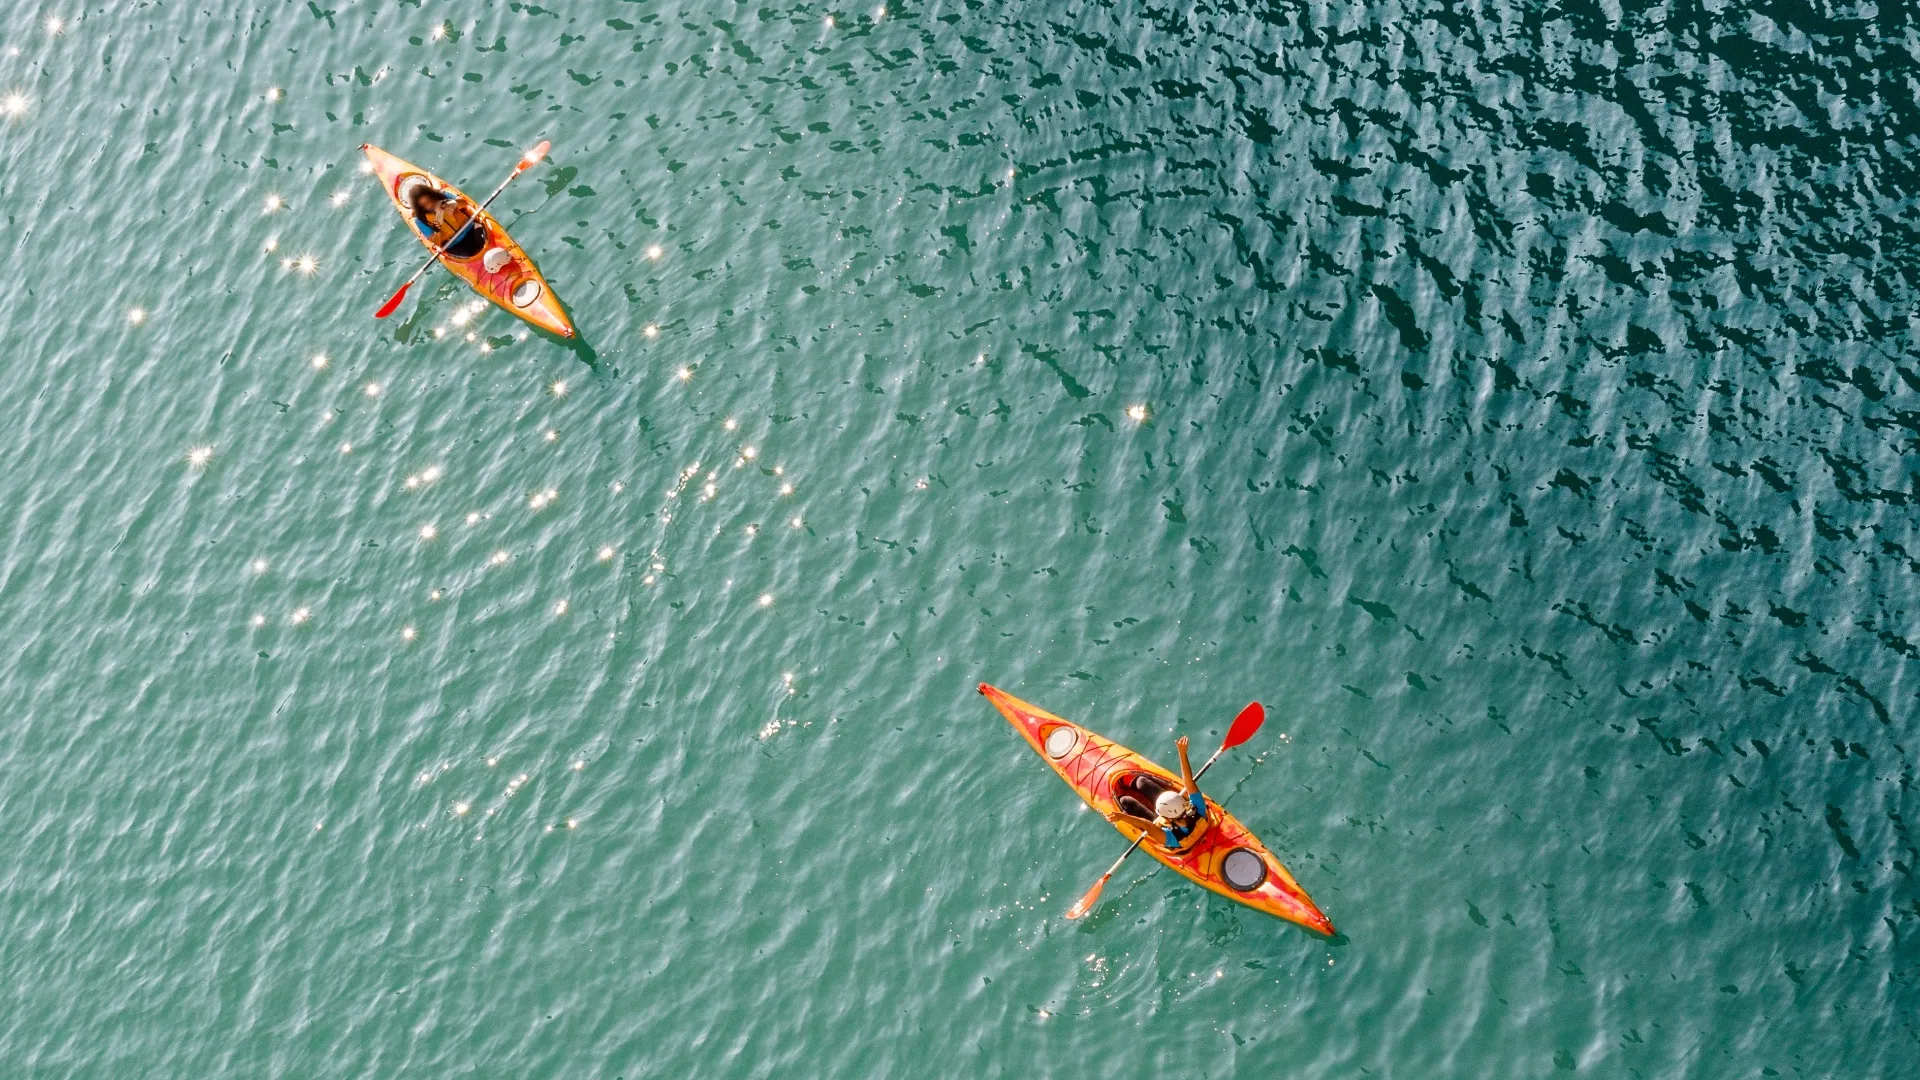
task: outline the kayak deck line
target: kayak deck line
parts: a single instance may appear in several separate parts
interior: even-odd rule
[[[449,251],[440,258],[441,263],[486,299],[537,328],[563,338],[573,338],[576,332],[562,305],[533,261],[489,212],[479,210],[479,225],[484,231],[483,242],[462,244],[458,253]],[[361,149],[408,230],[431,252],[439,249],[415,227],[409,199],[416,188],[424,184],[454,194],[470,208],[479,205],[455,186],[441,178],[372,144],[362,144]]]
[[[983,682],[978,687],[1032,747],[1092,808],[1103,815],[1130,842],[1149,832],[1120,803],[1154,790],[1178,789],[1179,777],[1126,747]],[[1168,851],[1158,837],[1150,835],[1141,847],[1159,862],[1199,885],[1232,900],[1325,935],[1334,935],[1334,927],[1275,855],[1229,812],[1207,797],[1208,824],[1193,834],[1179,851]]]

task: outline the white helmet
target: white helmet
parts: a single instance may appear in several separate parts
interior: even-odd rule
[[[1180,820],[1190,812],[1190,805],[1186,798],[1176,791],[1168,790],[1160,793],[1155,800],[1155,811],[1159,817],[1172,821]]]

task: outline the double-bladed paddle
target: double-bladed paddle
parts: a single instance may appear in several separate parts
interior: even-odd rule
[[[1252,702],[1241,711],[1230,726],[1221,746],[1194,776],[1196,783],[1225,751],[1249,740],[1264,723],[1265,715],[1264,708],[1257,702]],[[1122,864],[1144,841],[1150,833],[1143,832],[1135,841],[1074,905],[1066,913],[1066,919],[1077,919],[1087,914],[1097,902],[1105,885]]]
[[[435,249],[429,260],[406,281],[375,313],[376,319],[384,319],[394,312],[401,303],[410,288],[426,270],[430,268],[442,258],[447,248],[463,236],[479,219],[480,215],[514,179],[545,157],[551,142],[543,140],[517,163],[513,171],[480,206],[473,216],[447,243]]]

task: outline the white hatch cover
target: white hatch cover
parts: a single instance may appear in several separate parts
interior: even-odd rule
[[[1062,759],[1074,750],[1078,742],[1077,732],[1071,727],[1063,725],[1053,728],[1046,737],[1044,743],[1047,755],[1056,760]]]
[[[1222,863],[1222,874],[1230,886],[1241,891],[1248,891],[1258,887],[1265,881],[1267,871],[1265,863],[1257,854],[1246,848],[1237,848],[1227,854]]]

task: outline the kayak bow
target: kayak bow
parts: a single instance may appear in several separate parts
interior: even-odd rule
[[[540,329],[567,339],[574,336],[574,328],[550,287],[528,255],[484,209],[478,216],[487,233],[484,242],[462,245],[463,254],[445,253],[440,261],[486,299]],[[437,246],[414,227],[409,201],[414,189],[423,183],[456,194],[467,206],[474,206],[473,200],[444,180],[369,143],[361,147],[393,205],[417,239],[432,252]]]
[[[1036,751],[1090,805],[1131,841],[1148,831],[1120,809],[1121,797],[1137,797],[1153,790],[1179,787],[1179,778],[1127,748],[984,683],[979,688]],[[1178,851],[1168,852],[1158,835],[1149,835],[1142,847],[1162,864],[1207,889],[1245,905],[1329,936],[1335,929],[1282,864],[1243,824],[1209,798],[1207,824]]]

